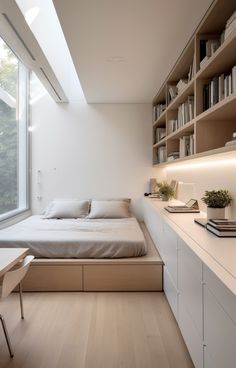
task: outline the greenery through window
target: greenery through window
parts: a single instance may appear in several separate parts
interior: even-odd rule
[[[27,107],[28,103],[27,94],[27,88],[28,74],[27,69],[23,66],[3,40],[0,37],[0,220],[3,214],[10,213],[11,211],[22,210],[27,207]]]

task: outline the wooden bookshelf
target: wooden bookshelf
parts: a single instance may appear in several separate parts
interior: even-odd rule
[[[232,135],[236,130],[236,91],[232,81],[232,68],[236,66],[236,26],[224,40],[221,35],[226,26],[227,21],[236,9],[235,0],[215,0],[200,24],[162,86],[153,100],[153,107],[159,104],[166,104],[166,109],[153,123],[153,133],[155,137],[157,127],[166,128],[166,137],[153,145],[153,164],[160,167],[199,158],[219,156],[229,152],[236,155],[236,146],[225,146],[226,142],[233,139]],[[176,158],[171,161],[167,161],[168,155],[178,152],[181,141],[191,134],[192,148],[186,151],[188,155],[182,158]],[[160,162],[158,155],[159,147],[166,147],[166,162]],[[184,81],[178,94],[172,98],[179,79]],[[203,62],[202,52],[204,44],[208,55]],[[227,89],[228,93],[220,93],[222,85]],[[190,67],[193,69],[189,78]],[[221,44],[217,44],[221,36]]]

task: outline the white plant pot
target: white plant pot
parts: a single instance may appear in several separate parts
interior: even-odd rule
[[[207,219],[225,219],[225,208],[219,208],[207,207]]]

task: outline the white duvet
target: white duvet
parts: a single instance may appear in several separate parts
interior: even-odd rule
[[[0,230],[0,247],[25,247],[30,248],[32,254],[37,257],[56,258],[112,258],[135,257],[146,255],[147,249],[143,233],[136,219],[134,217],[121,219],[42,219],[42,216],[31,216],[25,220],[7,228]]]

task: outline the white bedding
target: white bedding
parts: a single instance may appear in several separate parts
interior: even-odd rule
[[[42,216],[31,216],[25,220],[7,228],[0,230],[0,247],[25,247],[30,248],[32,254],[37,257],[56,258],[112,258],[135,257],[146,255],[147,249],[143,233],[136,219],[135,218],[109,219],[42,219]]]

